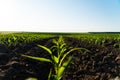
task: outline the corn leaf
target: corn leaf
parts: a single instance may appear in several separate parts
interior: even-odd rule
[[[60,56],[68,49],[64,48],[63,48],[60,53],[62,54]]]
[[[52,68],[51,68],[48,76],[48,80],[50,80],[52,73]]]
[[[63,44],[62,43],[60,47],[61,49],[67,44],[64,43]]]
[[[72,57],[74,56],[70,56],[67,61],[63,63],[63,64],[58,70],[57,76],[58,80],[60,80],[62,76],[68,67],[71,61],[72,61]]]
[[[63,61],[69,53],[70,53],[76,50],[81,50],[81,48],[74,48],[70,50],[65,54],[64,54],[61,60],[60,59],[60,63],[59,65],[60,67]]]
[[[55,64],[56,63],[60,62],[59,61],[59,59],[55,56],[53,56]]]
[[[36,78],[30,77],[26,79],[24,80],[39,80]]]
[[[48,48],[44,46],[40,45],[37,46],[40,47],[47,51],[50,55],[52,55],[52,51]]]
[[[39,57],[35,57],[22,54],[22,56],[32,59],[44,62],[51,62],[51,63],[53,62],[49,59]]]
[[[53,38],[53,43],[55,44],[59,43],[54,39]]]

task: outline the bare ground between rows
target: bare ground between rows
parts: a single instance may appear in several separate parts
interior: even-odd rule
[[[81,52],[76,51],[73,53],[74,57],[74,58],[67,71],[64,75],[62,79],[63,80],[108,80],[117,76],[120,76],[120,50],[119,48],[115,48],[112,46],[110,46],[114,44],[111,41],[111,44],[106,46],[103,46],[91,44],[77,39],[71,38],[67,38],[66,36],[65,41],[68,46],[76,47],[80,47],[85,48],[91,51],[91,53],[85,51],[81,53]],[[37,80],[47,80],[48,72],[49,74],[49,69],[51,68],[51,64],[37,61],[26,58],[20,56],[21,54],[25,54],[35,56],[50,58],[50,55],[42,49],[36,46],[36,44],[40,44],[46,46],[50,48],[53,44],[52,42],[52,38],[47,38],[49,39],[45,39],[33,42],[18,46],[10,48],[6,48],[5,46],[1,45],[0,46],[0,80],[24,80],[29,77],[35,77],[39,79]]]

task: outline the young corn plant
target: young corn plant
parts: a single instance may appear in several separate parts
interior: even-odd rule
[[[52,80],[60,80],[67,69],[73,58],[72,54],[71,56],[68,56],[70,53],[76,50],[80,50],[81,51],[85,48],[70,48],[70,50],[64,41],[62,36],[60,36],[58,40],[54,39],[53,41],[54,45],[50,48],[52,49],[50,49],[44,46],[40,45],[38,45],[38,46],[46,51],[50,54],[51,58],[49,59],[41,57],[38,57],[30,56],[22,54],[22,56],[32,59],[37,60],[44,62],[48,62],[52,64],[53,66],[50,70],[48,77],[48,80],[51,80],[52,77]],[[54,53],[55,51],[56,53],[57,54]]]

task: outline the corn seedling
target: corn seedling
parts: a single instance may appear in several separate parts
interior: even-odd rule
[[[58,40],[53,39],[55,40],[53,40],[54,46],[53,45],[51,49],[50,49],[44,46],[40,45],[38,45],[39,47],[44,49],[46,51],[51,55],[51,59],[50,59],[39,57],[30,56],[26,55],[22,55],[22,56],[32,59],[38,60],[44,62],[48,62],[52,64],[53,66],[54,67],[50,69],[50,74],[49,72],[48,80],[50,80],[52,78],[55,80],[60,80],[67,69],[72,60],[73,56],[68,56],[70,53],[76,50],[78,50],[83,51],[81,50],[85,48],[70,48],[69,50],[65,42],[64,41],[62,36],[60,36]],[[54,51],[55,53],[55,49],[57,51],[57,55],[53,55],[53,53]],[[51,51],[53,50],[53,52]]]

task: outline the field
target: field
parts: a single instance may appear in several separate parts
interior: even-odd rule
[[[66,58],[67,58],[68,60],[69,56],[73,56],[73,58],[65,73],[63,75],[61,79],[62,80],[109,80],[116,77],[120,77],[120,33],[37,33],[31,32],[33,33],[25,32],[21,32],[17,33],[1,33],[0,36],[0,80],[29,80],[26,78],[32,77],[36,78],[39,80],[47,80],[50,70],[53,66],[49,63],[36,60],[28,58],[24,56],[21,55],[26,55],[40,57],[46,58],[50,59],[50,54],[49,54],[43,49],[36,45],[42,45],[48,48],[53,49],[50,47],[54,46],[53,42],[54,38],[56,40],[58,40],[62,35],[64,42],[68,47],[67,51],[72,48],[82,48],[85,50],[79,51],[76,50],[71,52]],[[54,52],[53,50],[54,55],[57,55],[55,50]]]

